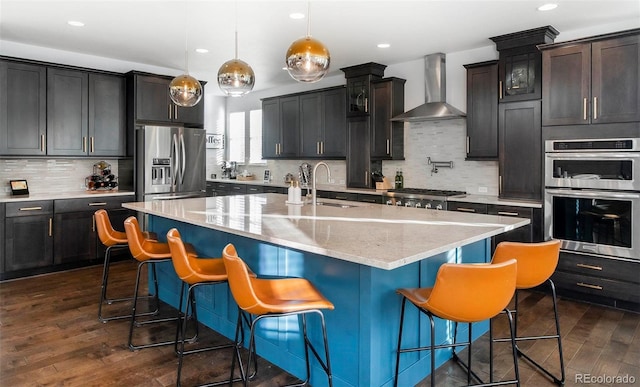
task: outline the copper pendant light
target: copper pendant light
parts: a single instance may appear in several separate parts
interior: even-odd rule
[[[169,92],[171,100],[177,105],[184,107],[193,107],[201,100],[203,91],[202,86],[197,79],[189,75],[188,68],[188,34],[185,26],[185,73],[174,78],[169,85]]]
[[[237,4],[236,1],[236,16],[235,47],[235,58],[226,62],[220,67],[218,74],[218,84],[220,88],[226,95],[234,97],[239,97],[248,93],[253,89],[255,82],[255,75],[253,70],[250,65],[238,58]]]
[[[330,54],[328,49],[318,40],[311,37],[310,32],[310,2],[308,2],[307,23],[307,35],[293,42],[287,51],[285,59],[287,70],[291,77],[299,82],[311,83],[316,82],[323,78],[329,70],[330,62]]]

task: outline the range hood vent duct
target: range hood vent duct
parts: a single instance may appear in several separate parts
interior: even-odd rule
[[[441,53],[437,53],[425,56],[425,103],[404,113],[392,118],[391,121],[417,122],[424,121],[454,119],[466,117],[466,114],[458,109],[446,103],[446,67],[445,54]]]

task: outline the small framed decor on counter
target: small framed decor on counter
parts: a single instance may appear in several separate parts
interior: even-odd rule
[[[10,180],[10,184],[13,197],[14,196],[27,196],[29,195],[28,184],[26,179],[17,179],[15,180]]]
[[[222,134],[207,134],[206,137],[206,148],[209,149],[224,149],[224,135]]]
[[[271,179],[270,169],[269,171],[268,169],[264,171],[264,175],[263,182],[266,183],[270,183]]]

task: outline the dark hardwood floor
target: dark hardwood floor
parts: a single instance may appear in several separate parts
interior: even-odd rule
[[[177,360],[171,345],[132,352],[126,346],[129,325],[127,320],[111,321],[103,324],[98,321],[97,312],[102,268],[97,266],[0,283],[0,386],[175,386]],[[585,384],[576,379],[583,375],[616,377],[628,375],[640,386],[640,315],[561,299],[559,303],[568,386]],[[227,378],[231,357],[231,349],[186,356],[183,371],[183,386],[189,386]],[[531,292],[523,294],[519,329],[525,332],[536,330],[553,331],[551,315],[552,305],[549,296],[540,293]],[[110,295],[127,295],[132,292],[136,265],[132,260],[112,264]],[[294,382],[295,378],[261,359],[258,376],[251,386],[276,386]],[[525,343],[520,346],[554,370],[558,369],[553,340]],[[450,362],[437,369],[436,380],[440,387],[466,384],[466,376],[457,365]],[[496,377],[509,376],[513,373],[509,344],[497,344],[496,362]],[[553,386],[551,382],[521,359],[519,364],[523,386]],[[474,367],[485,377],[488,370],[488,340],[486,334],[474,346]],[[169,338],[175,334],[175,324],[171,323],[138,337],[142,340]],[[224,338],[206,328],[201,328],[200,342],[229,342]],[[508,328],[503,316],[495,320],[496,332],[505,332]],[[107,307],[106,312],[127,312],[126,303]],[[593,386],[620,385],[613,383],[589,383]],[[163,313],[176,313],[167,306]],[[419,386],[430,385],[427,377]]]

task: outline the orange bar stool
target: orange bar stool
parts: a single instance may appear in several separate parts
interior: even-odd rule
[[[530,340],[556,339],[558,348],[560,371],[560,377],[555,376],[516,346],[519,355],[523,357],[559,385],[563,385],[565,381],[565,371],[558,313],[555,286],[550,277],[554,273],[559,259],[560,241],[556,240],[534,243],[510,242],[502,242],[498,244],[493,256],[492,262],[496,264],[514,258],[518,261],[518,269],[516,282],[515,303],[512,312],[515,316],[514,328],[516,342]],[[518,311],[518,290],[530,289],[540,285],[547,281],[551,289],[555,322],[556,334],[552,335],[526,336],[520,336],[517,331]],[[505,341],[505,338],[491,339],[491,356],[493,349],[493,342]]]
[[[128,345],[131,350],[175,344],[175,341],[170,341],[156,342],[139,345],[134,345],[132,341],[134,328],[149,324],[173,321],[178,320],[178,316],[163,318],[159,318],[142,321],[137,321],[135,318],[140,316],[136,314],[141,273],[143,267],[148,264],[153,273],[153,278],[155,293],[156,308],[153,314],[157,314],[159,310],[159,293],[155,263],[172,262],[171,252],[168,243],[164,243],[144,237],[137,220],[133,215],[125,220],[124,225],[130,251],[132,256],[139,262],[138,266],[132,306],[131,321],[128,341]],[[195,254],[195,251],[191,245],[187,245],[186,248],[189,254]]]
[[[117,315],[108,317],[104,317],[102,313],[102,308],[105,303],[109,305],[115,302],[130,301],[134,298],[130,297],[126,298],[111,299],[107,297],[107,291],[110,263],[111,251],[115,250],[128,248],[127,234],[123,231],[118,231],[114,229],[106,210],[100,209],[94,213],[94,218],[98,235],[101,242],[106,248],[103,269],[101,289],[101,295],[98,313],[98,320],[104,323],[108,321],[119,319],[130,318],[132,315]],[[144,238],[151,239],[158,239],[154,233],[143,232]]]
[[[250,323],[249,356],[247,364],[251,365],[255,350],[255,327],[261,319],[296,315],[301,319],[306,361],[306,378],[304,382],[297,385],[308,385],[310,373],[309,349],[311,351],[327,375],[329,386],[333,385],[325,321],[322,309],[334,310],[334,305],[321,294],[312,283],[305,279],[299,278],[265,279],[251,277],[249,269],[243,260],[238,256],[234,245],[228,244],[223,250],[223,258],[228,277],[228,281],[233,296],[240,310],[256,317]],[[306,316],[310,313],[317,314],[320,319],[323,336],[325,356],[324,361],[308,338]],[[244,379],[244,385],[246,386],[250,377]],[[242,320],[239,316],[237,324],[242,324]]]
[[[501,313],[508,305],[515,291],[517,264],[515,259],[498,264],[461,264],[445,263],[439,268],[433,288],[403,288],[396,291],[403,297],[402,302],[394,382],[394,386],[398,386],[400,358],[401,353],[430,350],[431,386],[435,386],[435,349],[453,348],[453,357],[467,372],[467,381],[470,385],[472,376],[485,386],[512,384],[520,385],[516,347],[512,327],[511,332],[515,378],[514,380],[484,383],[471,368],[472,323],[487,320]],[[430,346],[426,347],[402,348],[402,335],[406,302],[408,299],[418,310],[428,316],[430,323]],[[455,332],[453,344],[435,345],[435,326],[434,317],[452,321],[456,323],[468,323],[468,342],[456,342]],[[460,346],[468,346],[468,356],[466,365],[456,354],[455,348]],[[510,328],[512,326],[511,313],[507,310]]]
[[[244,381],[244,372],[241,365],[240,352],[242,341],[239,337],[240,329],[236,329],[235,343],[194,349],[185,352],[186,328],[190,305],[196,326],[196,338],[197,336],[197,317],[195,295],[195,289],[200,286],[215,285],[227,283],[227,275],[222,258],[202,258],[188,252],[178,230],[174,228],[167,233],[167,240],[171,253],[172,260],[175,271],[182,282],[179,310],[181,318],[176,334],[176,352],[179,358],[177,376],[177,386],[182,385],[180,381],[184,355],[234,347],[236,358],[240,365],[241,377],[233,379],[233,369],[229,380],[222,381],[206,385],[216,385]],[[187,286],[186,304],[183,313],[183,294]]]

